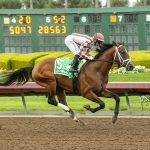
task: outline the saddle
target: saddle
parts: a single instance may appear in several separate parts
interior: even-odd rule
[[[87,60],[80,60],[78,68],[79,72],[77,73],[73,73],[69,71],[71,66],[72,60],[71,58],[57,58],[55,61],[54,75],[55,74],[59,74],[69,77],[67,78],[72,78],[77,77],[83,65],[86,61]]]
[[[55,74],[60,74],[66,76],[67,76],[67,77],[72,79],[72,85],[74,93],[78,94],[81,92],[79,92],[77,84],[78,84],[78,79],[77,77],[80,72],[81,69],[83,65],[83,64],[87,61],[83,59],[79,61],[78,71],[79,69],[78,73],[73,73],[69,71],[71,66],[72,60],[73,59],[67,58],[57,58],[55,61],[54,75]]]

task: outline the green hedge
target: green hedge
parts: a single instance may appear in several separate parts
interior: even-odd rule
[[[0,69],[5,70],[5,69],[8,70],[12,69],[11,63],[11,59],[15,58],[13,57],[17,57],[22,54],[14,53],[1,53],[0,56]]]
[[[35,60],[39,58],[48,54],[49,53],[43,52],[36,52],[38,53],[34,53],[22,54],[18,56],[12,58],[11,61],[11,65],[12,69],[18,69],[24,67],[30,66],[34,66],[35,62]]]
[[[70,54],[72,53],[68,52],[50,52],[45,56],[41,57],[35,60],[35,64],[36,64],[48,58],[52,58],[65,57],[70,57]]]
[[[135,66],[139,65],[144,66],[147,68],[150,68],[150,50],[145,51],[141,50],[139,51],[134,51],[129,53],[130,56]]]
[[[66,52],[38,52],[34,53],[22,54],[10,53],[0,54],[0,69],[6,70],[5,69],[9,70],[12,69],[17,69],[28,66],[33,66],[33,65],[42,61],[48,58],[68,57],[72,58],[73,56],[72,52],[64,51]],[[139,65],[147,67],[145,68],[150,68],[150,51],[144,51],[140,50],[142,51],[137,51],[129,52],[129,54],[135,66]],[[93,55],[95,55],[95,52],[90,53]]]

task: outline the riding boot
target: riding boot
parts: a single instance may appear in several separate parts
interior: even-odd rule
[[[72,72],[78,72],[79,58],[80,56],[79,55],[75,55],[73,59],[73,62],[72,63],[69,71]]]

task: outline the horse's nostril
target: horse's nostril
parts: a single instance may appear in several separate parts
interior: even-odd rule
[[[134,68],[135,67],[131,65],[130,64],[127,68],[128,71],[132,71]]]

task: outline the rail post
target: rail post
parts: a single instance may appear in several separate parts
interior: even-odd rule
[[[21,92],[21,96],[23,105],[25,115],[27,113],[26,104],[24,94],[25,93]]]
[[[125,95],[126,99],[127,107],[128,110],[127,110],[130,115],[131,113],[130,103],[127,90],[125,90]]]

